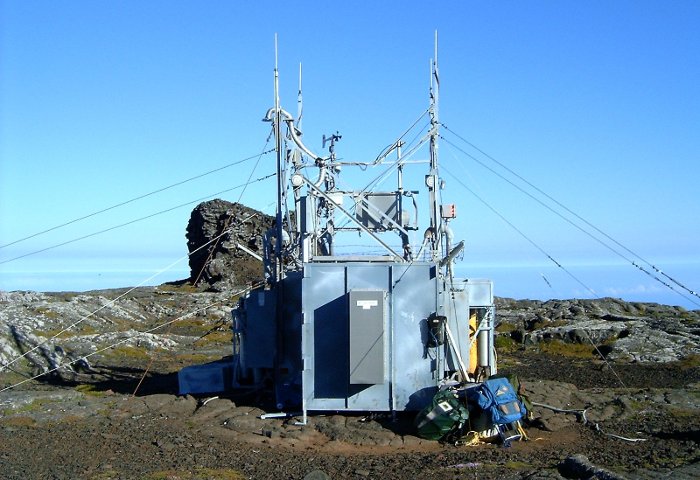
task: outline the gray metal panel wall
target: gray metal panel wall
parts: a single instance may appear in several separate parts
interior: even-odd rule
[[[349,381],[350,385],[364,384],[368,385],[385,383],[385,367],[384,330],[385,324],[384,291],[349,290],[348,294],[349,299],[348,305],[349,309]]]
[[[392,348],[392,409],[399,411],[408,410],[419,410],[431,400],[435,392],[439,373],[439,368],[436,348],[427,348],[428,336],[427,318],[437,310],[436,294],[437,290],[436,268],[431,264],[415,262],[411,264],[395,264],[392,270],[392,329],[390,333]]]
[[[297,272],[290,272],[283,281],[283,292],[278,308],[281,312],[281,323],[278,327],[279,334],[277,355],[279,359],[277,374],[275,395],[280,409],[287,408],[298,408],[302,398],[301,376],[303,371],[302,352],[301,274]]]
[[[305,365],[303,376],[304,407],[309,410],[361,410],[376,411],[421,409],[433,397],[440,371],[437,349],[426,347],[428,335],[426,318],[436,311],[437,283],[434,264],[418,262],[412,264],[396,263],[311,263],[305,264],[302,292],[304,321],[303,334],[303,353]],[[383,382],[371,384],[351,384],[351,327],[349,298],[368,293],[385,292],[382,342]],[[382,375],[374,368],[380,364],[378,355],[371,360],[372,367],[361,375],[372,375],[359,380],[377,382]],[[379,326],[379,317],[373,317],[374,326]],[[353,381],[360,381],[353,376]]]
[[[476,280],[465,280],[465,281],[469,295],[469,302],[471,306],[487,307],[493,305],[493,283],[489,280],[484,280],[478,279]],[[457,279],[454,284],[457,284]]]
[[[242,334],[246,340],[242,343],[241,362],[244,368],[272,368],[274,364],[275,353],[276,323],[276,291],[259,289],[252,292],[246,300],[246,308],[247,316]]]
[[[304,277],[302,281],[302,301],[304,321],[303,340],[304,371],[302,381],[305,408],[312,410],[345,410],[348,391],[347,373],[348,369],[347,322],[347,311],[345,289],[345,271],[336,264],[316,264],[310,263],[304,265]]]

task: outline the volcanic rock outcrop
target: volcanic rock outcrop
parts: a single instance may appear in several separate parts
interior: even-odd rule
[[[244,251],[243,247],[262,255],[262,236],[272,223],[273,218],[249,207],[219,199],[200,203],[192,212],[187,228],[186,238],[189,252],[190,282],[199,285],[206,284],[214,291],[223,291],[232,290],[262,278],[262,263]]]
[[[540,301],[536,300],[516,300],[508,298],[497,298],[496,303],[499,335],[526,346],[552,342],[593,346],[610,360],[618,360],[638,362],[675,362],[691,357],[700,357],[700,310],[689,311],[681,307],[661,305],[653,303],[629,302],[613,298],[604,298],[592,300],[577,299]]]

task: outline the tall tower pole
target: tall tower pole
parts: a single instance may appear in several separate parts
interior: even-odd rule
[[[274,127],[276,158],[277,198],[276,221],[275,263],[275,280],[281,280],[283,276],[282,260],[283,208],[282,204],[284,191],[283,178],[283,165],[282,167],[283,151],[281,129],[281,117],[279,93],[278,51],[277,33],[275,35],[275,57],[274,80],[274,102],[275,108]]]
[[[426,185],[429,191],[430,213],[430,220],[432,232],[431,250],[432,258],[435,259],[442,256],[443,252],[440,251],[442,246],[442,229],[440,213],[439,184],[438,159],[439,115],[438,103],[439,99],[439,85],[438,62],[437,58],[438,50],[438,39],[436,30],[435,35],[434,57],[431,62],[430,97],[430,104],[429,111],[431,128],[430,133],[430,171],[426,178]]]
[[[296,125],[297,129],[301,130],[302,128],[303,107],[302,86],[302,64],[300,61],[299,66],[299,82],[298,86],[297,111],[297,118]]]

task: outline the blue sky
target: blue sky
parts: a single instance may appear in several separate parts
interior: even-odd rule
[[[344,158],[373,159],[425,110],[434,29],[440,35],[441,120],[456,132],[649,261],[693,289],[700,290],[700,222],[697,187],[700,170],[700,3],[694,1],[656,2],[336,2],[0,2],[0,244],[4,244],[261,152],[270,127],[259,120],[272,104],[273,36],[278,33],[282,105],[295,113],[298,63],[303,61],[305,141],[320,151],[321,136],[338,130],[344,136],[337,150]],[[0,264],[0,289],[66,290],[137,284],[186,255],[185,228],[193,205],[29,257]],[[449,145],[442,144],[441,162],[561,264],[578,271],[598,294],[698,307],[669,291]],[[466,238],[468,248],[458,268],[467,276],[493,277],[498,295],[536,298],[590,296],[513,230],[447,175],[447,200],[459,202],[459,219],[453,224],[457,238]],[[0,250],[0,262],[124,223],[244,183],[254,166],[252,161]],[[245,192],[240,201],[268,212],[273,184],[268,179]],[[185,260],[149,283],[182,278],[189,272]],[[275,170],[269,156],[252,172],[255,179]],[[237,202],[241,189],[221,196]]]

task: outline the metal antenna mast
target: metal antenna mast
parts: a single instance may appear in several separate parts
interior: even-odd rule
[[[277,194],[276,225],[275,260],[275,279],[279,280],[283,278],[282,259],[282,237],[283,233],[282,210],[283,193],[284,193],[282,160],[283,156],[282,138],[281,131],[281,111],[279,95],[278,49],[278,37],[275,33],[275,57],[274,80],[274,103],[275,107],[274,126],[276,158]]]
[[[441,255],[440,249],[442,244],[442,238],[439,195],[438,153],[439,120],[438,111],[439,89],[438,60],[437,61],[438,42],[438,35],[436,30],[435,35],[434,58],[431,62],[430,93],[430,103],[429,112],[431,125],[430,136],[430,171],[426,178],[426,185],[429,191],[430,211],[430,218],[431,252],[433,259]]]
[[[302,64],[300,61],[299,66],[299,77],[298,100],[297,98],[298,106],[296,127],[301,130],[302,126],[303,105],[302,90]]]

